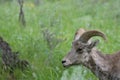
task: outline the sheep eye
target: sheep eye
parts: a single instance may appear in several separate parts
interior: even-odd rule
[[[76,51],[76,52],[81,53],[82,52],[82,48],[78,48]]]

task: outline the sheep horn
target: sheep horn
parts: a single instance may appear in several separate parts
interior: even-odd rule
[[[91,37],[95,36],[99,36],[103,38],[105,41],[106,39],[106,38],[105,34],[99,31],[95,30],[91,30],[89,31],[85,31],[87,32],[83,33],[79,39],[81,41],[85,43],[87,43],[87,42]]]

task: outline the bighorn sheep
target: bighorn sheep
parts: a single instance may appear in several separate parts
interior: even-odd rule
[[[93,40],[95,41],[91,40],[89,42],[89,39],[95,36],[99,36],[106,40],[106,36],[101,32],[96,30],[92,30],[86,31],[83,29],[79,29],[76,33],[74,39],[74,41],[72,43],[72,48],[68,54],[66,55],[62,61],[63,66],[65,67],[69,67],[75,65],[82,65],[90,69],[93,73],[94,74],[100,79],[98,80],[120,80],[120,52],[118,52],[114,54],[102,54],[98,49],[97,50],[95,46],[98,44],[99,40]]]

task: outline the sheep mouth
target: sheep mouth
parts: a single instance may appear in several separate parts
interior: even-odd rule
[[[81,64],[63,64],[63,67],[67,68],[73,66],[77,66]]]
[[[71,64],[64,63],[63,66],[63,67],[67,68],[73,65]]]

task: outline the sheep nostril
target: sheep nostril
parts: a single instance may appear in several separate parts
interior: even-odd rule
[[[67,61],[63,60],[62,63],[65,63]]]

